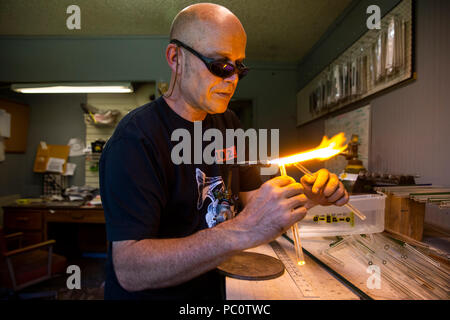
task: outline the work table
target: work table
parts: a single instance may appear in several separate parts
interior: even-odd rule
[[[380,288],[369,288],[367,282],[370,276],[367,264],[361,264],[351,252],[346,254],[343,250],[337,251],[335,256],[345,263],[337,263],[329,260],[323,253],[337,237],[329,238],[306,238],[301,240],[305,253],[306,264],[302,266],[293,265],[297,273],[275,252],[273,244],[266,244],[246,251],[259,253],[278,258],[285,264],[285,272],[276,279],[256,281],[242,280],[226,277],[227,300],[325,300],[388,299],[409,299],[412,293],[406,294],[390,283],[382,280]],[[48,224],[59,223],[79,224],[78,246],[84,251],[94,247],[99,250],[93,252],[106,252],[106,236],[104,228],[105,220],[103,208],[94,206],[81,206],[77,203],[42,203],[23,205],[16,204],[3,207],[4,211],[4,226],[6,234],[20,231],[24,233],[22,246],[48,240]],[[296,256],[293,244],[284,237],[275,239],[291,262],[295,262]],[[97,238],[96,246],[90,237],[93,233]],[[60,241],[56,239],[59,244],[64,245],[64,240]]]
[[[332,256],[325,252],[329,249],[331,244],[336,242],[336,237],[319,237],[301,239],[305,256],[306,264],[302,266],[293,265],[300,275],[300,282],[297,275],[293,276],[288,263],[283,262],[286,267],[283,275],[275,279],[262,281],[252,281],[227,278],[227,299],[250,300],[342,300],[366,299],[383,300],[394,300],[429,299],[436,300],[449,298],[448,284],[450,272],[445,260],[441,264],[434,262],[440,269],[433,269],[432,264],[422,260],[423,266],[430,269],[428,274],[414,272],[420,270],[412,266],[409,272],[401,262],[385,258],[382,263],[371,254],[362,257],[344,245],[332,251]],[[291,262],[296,261],[294,245],[284,237],[279,237],[276,241],[286,252]],[[267,244],[248,250],[249,251],[256,252],[279,258],[271,245]],[[413,262],[413,252],[409,252],[408,255],[404,254],[401,258]],[[381,237],[390,236],[384,232],[373,236]],[[384,246],[381,251],[394,249]],[[377,276],[374,268],[381,268]],[[436,283],[442,284],[440,290]],[[391,273],[396,276],[387,278]],[[437,278],[440,273],[441,281]]]
[[[3,207],[4,215],[4,223],[5,233],[23,232],[23,246],[28,245],[48,240],[48,223],[58,222],[63,223],[105,224],[104,212],[102,206],[84,206],[79,202],[72,203],[70,202],[48,202],[46,203],[35,203],[23,205],[14,204]]]
[[[232,300],[360,300],[359,296],[353,292],[308,256],[305,256],[306,262],[304,266],[297,267],[301,274],[302,278],[296,282],[287,269],[280,277],[274,279],[259,281],[242,280],[226,277],[227,299]],[[285,251],[291,260],[295,262],[295,254],[293,245],[283,237],[279,237],[276,241]],[[249,251],[265,254],[273,257],[278,258],[271,245],[267,244],[248,250]]]

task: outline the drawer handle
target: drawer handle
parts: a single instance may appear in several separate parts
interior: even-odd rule
[[[52,214],[56,213],[55,212],[55,210],[49,209],[49,213]]]
[[[17,217],[16,220],[17,221],[25,222],[31,220],[27,217]]]

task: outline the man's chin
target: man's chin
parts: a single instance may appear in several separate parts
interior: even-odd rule
[[[227,110],[228,104],[229,103],[224,104],[222,101],[221,103],[217,103],[213,106],[210,107],[208,113],[213,114],[218,114],[223,113]]]

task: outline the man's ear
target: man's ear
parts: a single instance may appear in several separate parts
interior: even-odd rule
[[[169,44],[166,49],[166,62],[167,60],[169,66],[173,73],[177,73],[177,66],[178,68],[178,74],[180,71],[180,64],[181,60],[179,55],[182,51],[178,49],[180,48],[174,44]]]

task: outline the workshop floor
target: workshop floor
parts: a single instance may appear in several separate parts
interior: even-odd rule
[[[81,289],[77,290],[78,289],[71,290],[67,288],[66,282],[69,275],[63,274],[51,279],[38,284],[33,285],[20,291],[19,299],[24,299],[33,298],[33,294],[43,293],[47,293],[51,294],[50,297],[40,297],[40,299],[73,300],[103,300],[104,294],[105,268],[106,259],[102,258],[79,258],[69,261],[69,264],[78,265],[81,271]]]

